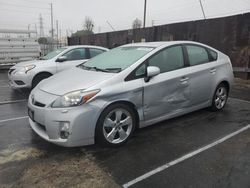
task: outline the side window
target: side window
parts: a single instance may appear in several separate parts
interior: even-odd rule
[[[143,64],[138,68],[137,69],[135,72],[135,76],[138,77],[144,76],[146,72],[146,66],[147,65]]]
[[[174,47],[170,47],[160,52],[148,60],[148,65],[151,66],[156,66],[160,68],[161,73],[162,73],[178,69],[184,67],[184,59],[183,55],[182,48],[181,46],[172,46]]]
[[[64,54],[63,56],[66,56],[67,60],[68,61],[79,60],[86,59],[86,53],[84,48],[77,48],[79,49],[74,49]]]
[[[211,57],[211,61],[216,61],[218,57],[218,54],[214,51],[210,49],[208,49],[209,53]]]
[[[90,58],[92,58],[106,51],[99,49],[90,48],[89,50],[90,56]]]
[[[206,49],[202,47],[193,45],[186,45],[189,61],[190,65],[192,66],[202,64],[209,62],[209,57]]]
[[[146,64],[144,63],[142,64],[129,74],[125,79],[125,81],[128,81],[133,80],[139,78],[143,78],[145,76],[146,72]]]

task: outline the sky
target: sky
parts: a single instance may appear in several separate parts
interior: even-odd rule
[[[56,20],[58,20],[59,31],[59,35],[64,36],[68,33],[75,32],[82,29],[85,17],[88,16],[94,21],[94,32],[96,33],[112,31],[112,29],[107,22],[109,22],[115,30],[131,29],[133,20],[138,19],[143,20],[144,2],[146,0],[7,0],[0,0],[0,29],[28,29],[28,25],[33,30],[37,27],[38,33],[40,28],[39,15],[41,14],[43,22],[43,26],[45,35],[49,35],[49,30],[51,30],[51,19],[50,2],[53,5],[54,29],[56,24]],[[159,25],[186,21],[204,19],[199,1],[200,0],[147,0],[147,9],[146,26]],[[250,0],[201,0],[205,13],[206,18],[211,18],[227,16],[237,14],[242,14],[250,11]]]

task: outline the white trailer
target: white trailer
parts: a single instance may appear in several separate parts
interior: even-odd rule
[[[41,53],[40,47],[36,37],[31,36],[36,33],[36,31],[28,30],[18,30],[0,29],[0,35],[1,33],[0,40],[0,68],[16,64],[17,63],[22,61],[34,59],[40,57]]]

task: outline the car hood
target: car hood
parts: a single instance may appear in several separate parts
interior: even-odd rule
[[[18,67],[16,68],[21,67],[23,67],[29,65],[33,65],[31,64],[36,65],[37,65],[41,63],[43,63],[47,60],[29,60],[31,61],[26,61],[18,63],[13,67]]]
[[[38,85],[39,89],[51,94],[58,95],[63,95],[72,91],[80,90],[82,89],[86,89],[96,84],[106,80],[112,77],[116,73],[110,73],[91,71],[85,70],[76,67],[69,70],[64,71],[53,76],[43,81]]]

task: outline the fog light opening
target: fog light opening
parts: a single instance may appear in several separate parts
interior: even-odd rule
[[[63,139],[67,139],[69,136],[69,132],[65,131],[61,131],[60,133],[60,137]]]
[[[68,138],[70,134],[69,130],[70,128],[70,123],[68,122],[61,122],[61,123],[60,137],[63,139],[67,139]]]

